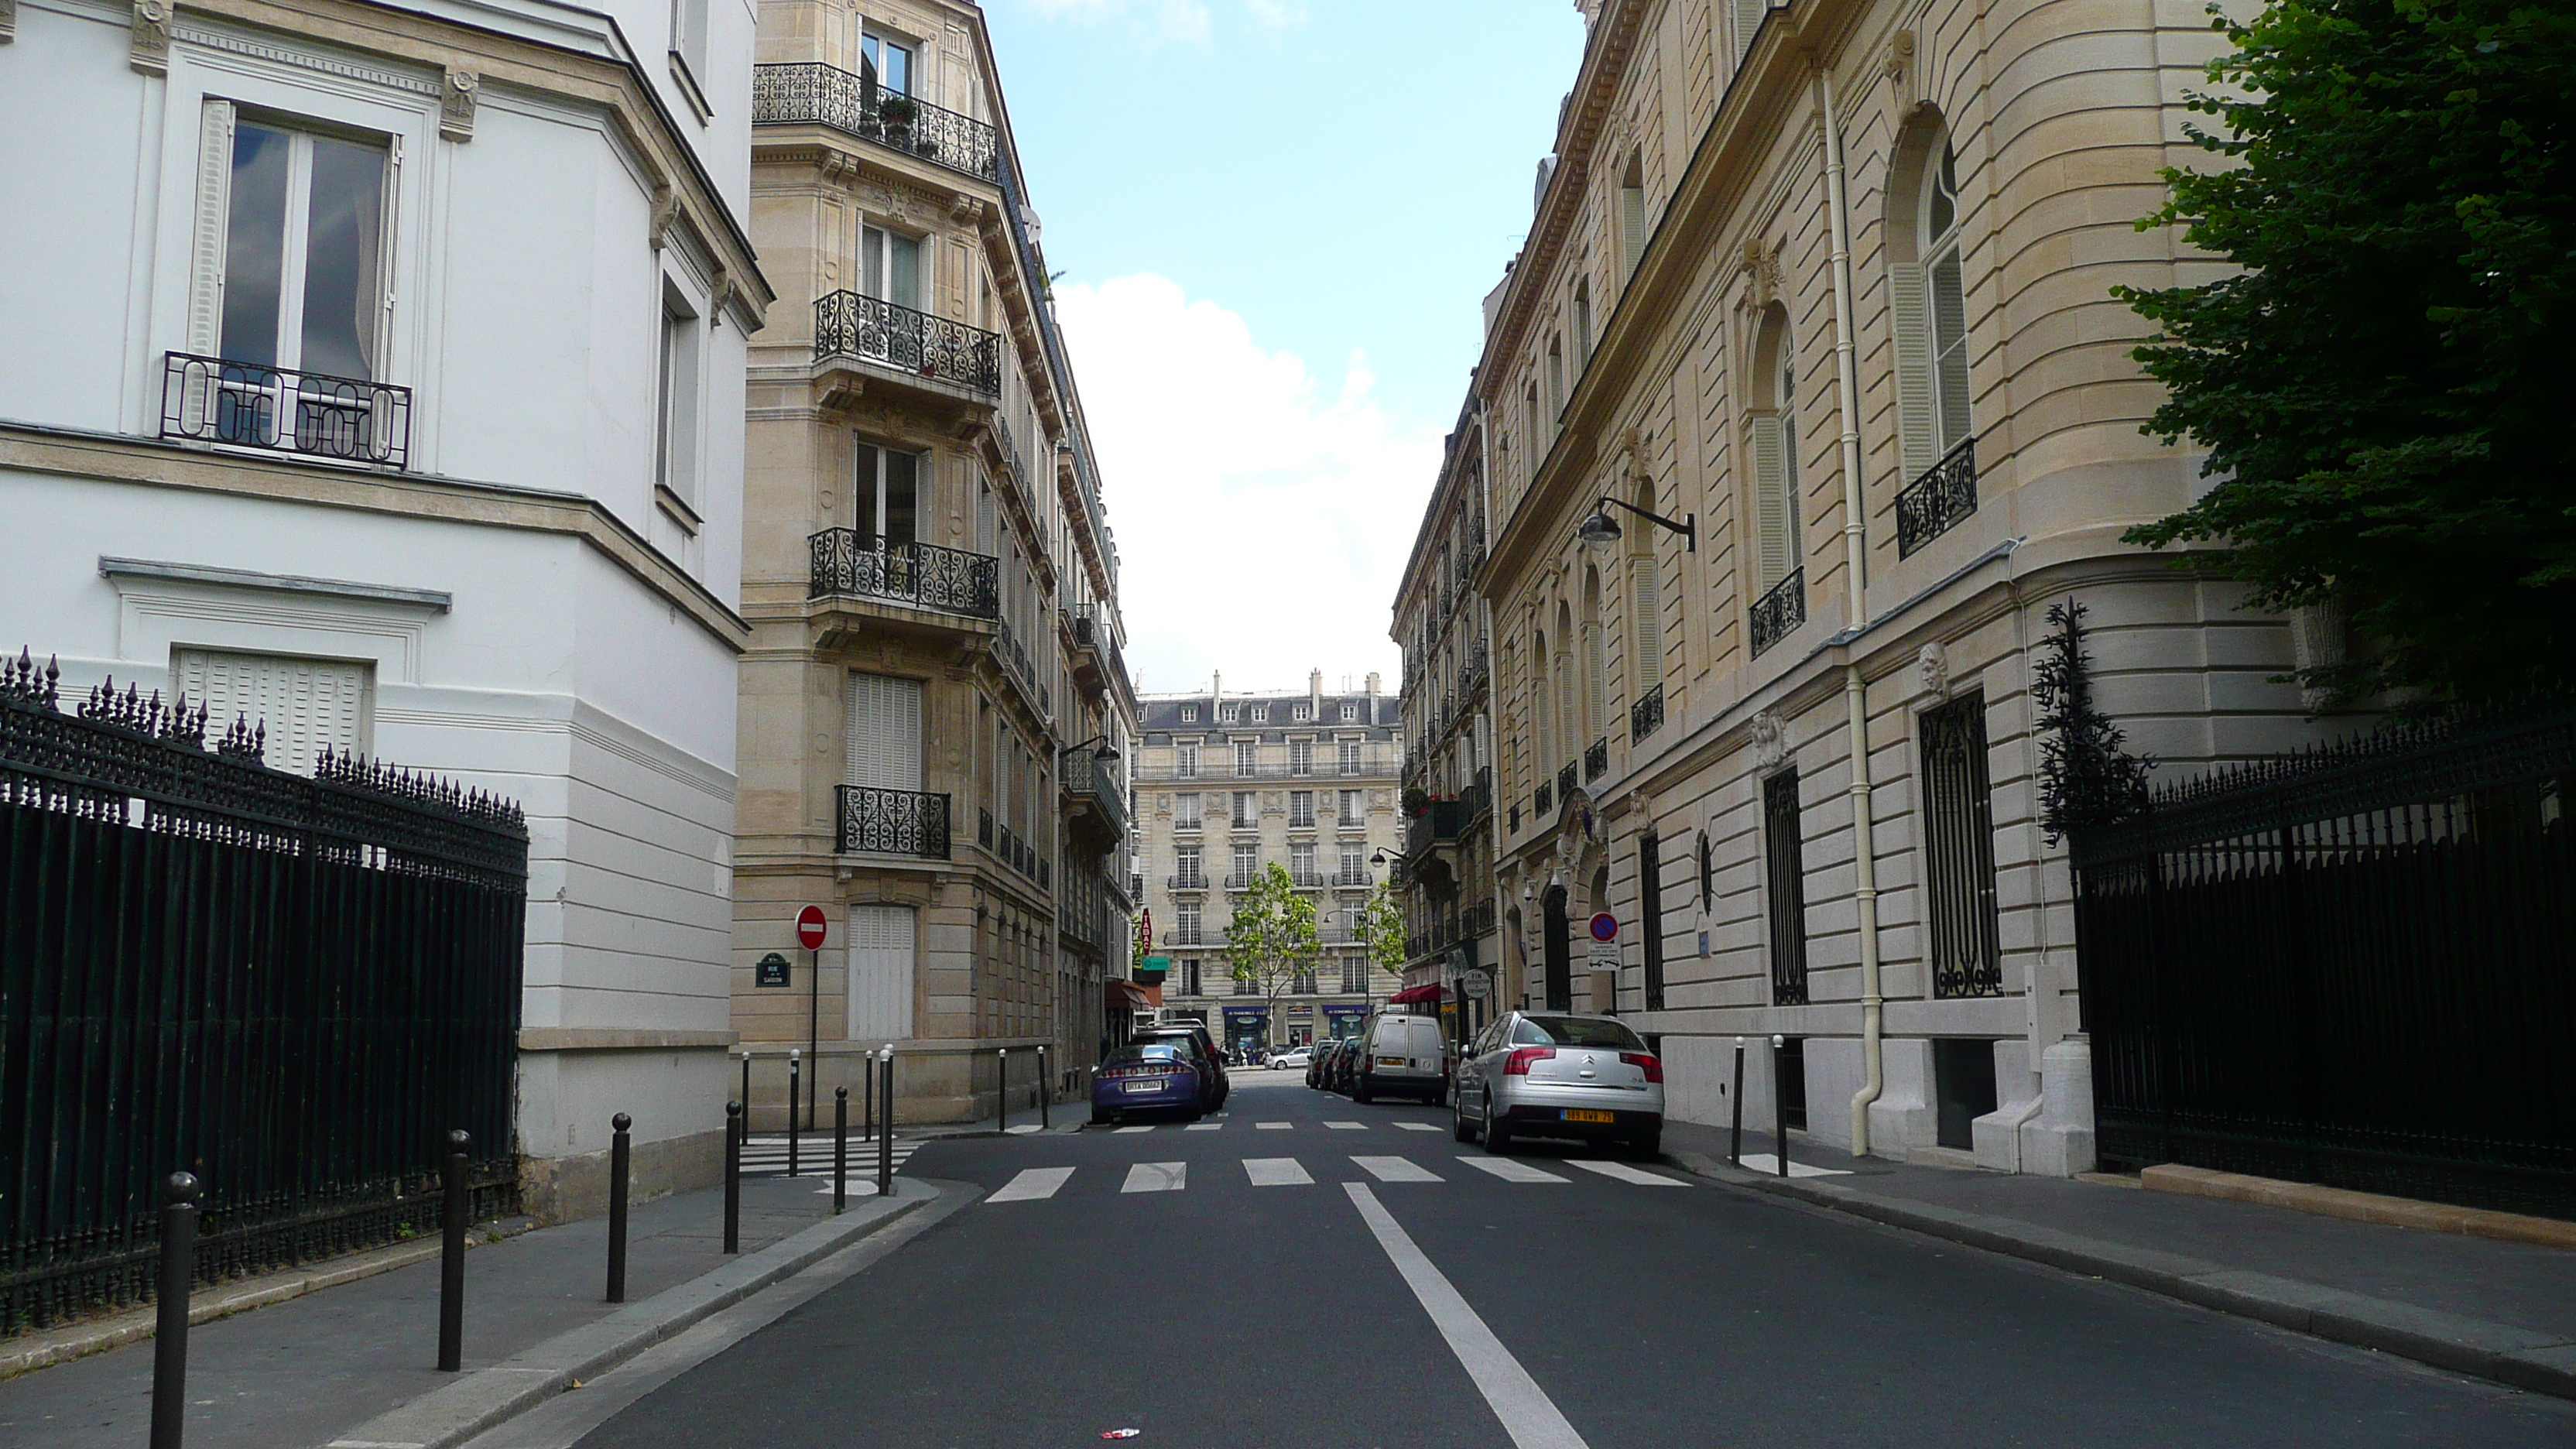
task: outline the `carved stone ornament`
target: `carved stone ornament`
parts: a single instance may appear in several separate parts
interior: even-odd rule
[[[680,213],[680,200],[675,188],[667,183],[656,184],[650,216],[648,235],[651,248],[657,252],[665,248],[668,230]]]
[[[473,71],[450,67],[445,72],[439,126],[441,139],[463,143],[472,139],[479,89],[479,75]]]
[[[1779,299],[1781,282],[1777,256],[1758,238],[1746,240],[1743,250],[1743,264],[1750,288],[1753,306],[1758,309],[1766,307]]]
[[[1918,651],[1916,666],[1920,694],[1936,698],[1947,698],[1950,690],[1951,676],[1945,647],[1937,642],[1927,642]]]
[[[1766,710],[1757,713],[1750,722],[1749,731],[1760,766],[1766,769],[1775,768],[1784,761],[1787,755],[1786,729],[1777,716]]]
[[[962,226],[974,225],[982,218],[984,205],[981,199],[969,193],[959,192],[950,198],[948,209],[949,216],[953,223]]]
[[[135,72],[151,75],[166,75],[168,67],[171,11],[169,0],[133,0],[130,63]]]
[[[1916,76],[1917,37],[1911,29],[1899,29],[1890,38],[1881,64],[1890,86],[1890,100],[1899,114],[1910,109],[1919,98]]]

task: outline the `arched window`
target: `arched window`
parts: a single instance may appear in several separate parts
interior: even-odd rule
[[[1621,234],[1625,271],[1632,274],[1640,260],[1647,238],[1641,155],[1639,151],[1631,149],[1620,184]]]
[[[1561,338],[1552,334],[1548,344],[1546,363],[1549,398],[1549,421],[1553,423],[1561,418],[1566,399],[1566,378]]]
[[[1753,503],[1755,581],[1759,592],[1767,593],[1799,568],[1802,559],[1798,469],[1797,372],[1785,308],[1775,304],[1764,314],[1757,340],[1755,405],[1751,423],[1754,495]]]
[[[1575,348],[1575,376],[1579,379],[1588,364],[1593,342],[1592,327],[1592,308],[1587,279],[1578,282],[1574,291],[1572,305]]]
[[[1626,531],[1629,540],[1631,661],[1629,693],[1633,703],[1661,682],[1663,667],[1659,571],[1655,548],[1656,528],[1634,528]],[[1646,511],[1654,511],[1657,500],[1651,479],[1639,478],[1634,506]]]
[[[1558,734],[1555,744],[1557,761],[1569,761],[1579,754],[1584,742],[1581,736],[1583,718],[1575,657],[1575,629],[1571,610],[1560,601],[1557,614],[1556,645],[1553,667]]]
[[[1586,567],[1583,591],[1582,680],[1584,699],[1580,736],[1574,743],[1577,752],[1605,734],[1609,703],[1605,614],[1600,575],[1596,568]]]
[[[1528,477],[1532,482],[1543,461],[1544,451],[1541,444],[1542,424],[1538,383],[1534,377],[1526,384],[1523,417],[1526,448],[1526,463]],[[1544,653],[1539,656],[1543,666]]]
[[[1540,770],[1545,770],[1554,753],[1554,712],[1551,706],[1550,656],[1547,634],[1543,630],[1534,635],[1529,682],[1532,724],[1532,738]]]
[[[1897,185],[1890,192],[1890,304],[1895,333],[1899,438],[1904,481],[1910,484],[1971,438],[1970,387],[1962,271],[1962,217],[1952,145],[1938,118],[1925,117],[1911,129],[1899,153]]]

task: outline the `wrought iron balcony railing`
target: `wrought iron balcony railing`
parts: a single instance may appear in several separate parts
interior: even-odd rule
[[[821,124],[989,181],[998,179],[1000,152],[996,127],[882,87],[870,78],[818,62],[755,65],[752,117],[755,124]]]
[[[1002,341],[997,334],[844,289],[818,298],[815,304],[815,360],[819,364],[836,357],[847,357],[926,378],[943,380],[994,399],[1000,396]]]
[[[848,596],[879,598],[986,619],[999,618],[998,562],[994,558],[930,544],[887,539],[837,527],[809,537],[809,598]]]
[[[1229,872],[1224,879],[1224,890],[1237,892],[1249,890],[1259,878],[1260,872]]]
[[[1546,820],[1553,813],[1554,805],[1552,786],[1549,782],[1542,781],[1534,790],[1532,803],[1534,823]]]
[[[1910,555],[1977,510],[1975,443],[1971,436],[1896,496],[1899,557]]]
[[[1631,744],[1644,740],[1661,727],[1665,718],[1664,689],[1659,682],[1649,690],[1646,695],[1630,706]]]
[[[1040,716],[1053,719],[1051,691],[1038,677],[1029,652],[1008,620],[1002,618],[997,636],[992,644],[992,652],[1008,676],[1019,685]]]
[[[1577,787],[1578,779],[1577,764],[1570,762],[1559,770],[1556,781],[1557,793],[1560,799],[1570,800]]]
[[[1301,890],[1319,890],[1325,887],[1325,876],[1319,871],[1292,871],[1291,876],[1292,887]]]
[[[411,391],[405,387],[175,352],[166,355],[160,436],[401,469],[407,468]]]
[[[1751,652],[1757,657],[1806,622],[1806,601],[1803,568],[1792,571],[1754,603],[1750,612]]]
[[[1596,740],[1586,748],[1583,757],[1584,779],[1587,784],[1597,780],[1607,771],[1609,756],[1609,742],[1606,736]]]
[[[945,860],[951,856],[950,822],[951,798],[948,794],[845,785],[837,787],[836,853],[881,853]]]
[[[1089,803],[1100,813],[1103,823],[1113,836],[1123,840],[1129,831],[1123,784],[1110,769],[1100,764],[1087,749],[1075,749],[1062,754],[1060,766],[1063,790]]]
[[[1167,890],[1176,891],[1204,891],[1210,888],[1209,878],[1204,873],[1194,872],[1187,872],[1167,876]]]
[[[1359,871],[1338,871],[1334,874],[1332,884],[1337,888],[1367,887],[1374,885],[1374,874],[1365,870]]]

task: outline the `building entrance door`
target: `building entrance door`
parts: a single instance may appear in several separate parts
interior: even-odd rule
[[[1543,931],[1545,1008],[1551,1011],[1570,1011],[1572,1007],[1569,924],[1567,912],[1567,893],[1562,886],[1552,886],[1546,892],[1543,905]]]

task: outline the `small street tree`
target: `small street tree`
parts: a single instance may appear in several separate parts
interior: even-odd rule
[[[1226,954],[1233,980],[1252,984],[1264,1001],[1264,1043],[1274,1040],[1278,998],[1291,991],[1299,978],[1315,972],[1322,950],[1314,903],[1296,890],[1287,870],[1274,861],[1234,898],[1232,919],[1228,928]]]
[[[1406,958],[1406,940],[1402,913],[1391,879],[1377,883],[1361,907],[1357,933],[1373,966],[1391,972],[1399,970]]]

